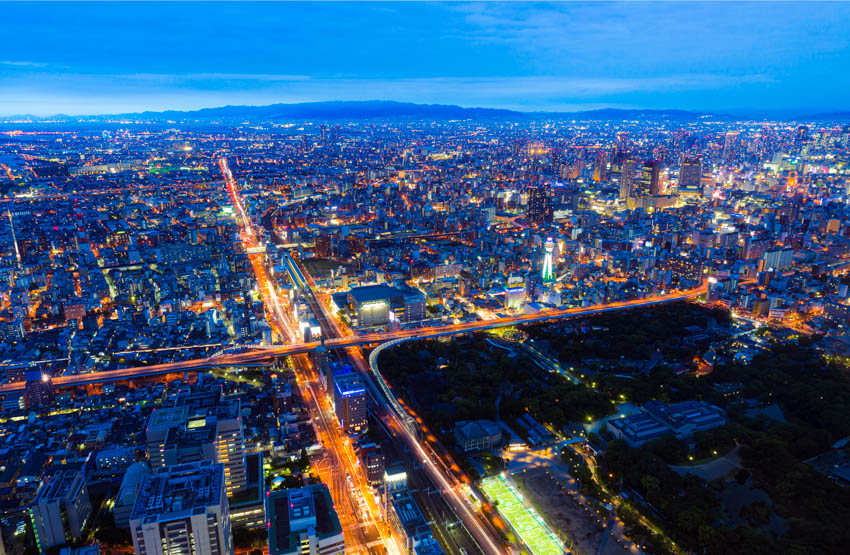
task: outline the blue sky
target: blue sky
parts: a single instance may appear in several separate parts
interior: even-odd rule
[[[611,106],[719,110],[743,109],[823,111],[850,110],[850,4],[846,3],[721,3],[446,3],[58,3],[2,4],[0,23],[0,114],[85,114],[208,107],[230,104],[380,99],[531,110],[577,110]]]

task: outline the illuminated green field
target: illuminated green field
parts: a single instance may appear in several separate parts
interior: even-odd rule
[[[516,489],[503,476],[492,476],[481,481],[481,488],[490,500],[497,503],[496,508],[508,522],[515,532],[535,555],[560,555],[565,552],[559,539],[551,531],[539,515],[522,501]]]

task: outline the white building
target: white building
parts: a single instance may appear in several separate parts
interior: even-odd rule
[[[43,552],[52,547],[60,546],[73,539],[83,538],[83,532],[92,512],[92,508],[83,474],[77,470],[60,470],[41,485],[29,510],[29,514],[34,530],[36,545],[39,551]]]
[[[142,555],[233,555],[234,549],[228,503],[225,488],[224,465],[209,461],[158,468],[155,473],[145,476],[136,499],[129,522],[135,553]]]

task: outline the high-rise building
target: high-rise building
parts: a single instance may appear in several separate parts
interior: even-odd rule
[[[621,168],[621,174],[619,182],[619,198],[622,200],[626,200],[633,196],[636,173],[637,162],[633,159],[627,159],[623,161]]]
[[[341,525],[327,486],[323,483],[300,488],[277,490],[266,497],[266,510],[267,518],[269,555],[342,555],[345,551],[345,543]]]
[[[637,180],[635,188],[635,196],[639,197],[652,196],[660,194],[660,175],[661,163],[657,160],[649,160],[644,162]]]
[[[543,225],[552,222],[552,207],[548,189],[543,186],[529,186],[528,191],[526,214],[526,219],[531,223],[535,225]]]
[[[145,476],[138,493],[129,522],[135,553],[146,555],[232,555],[234,551],[228,503],[225,487],[224,466],[210,461],[200,462],[158,468],[156,472]]]
[[[595,154],[593,172],[592,180],[597,183],[607,180],[607,171],[608,159],[607,152],[603,151],[600,151]]]
[[[738,133],[734,131],[730,131],[725,134],[724,142],[724,146],[722,156],[723,159],[728,161],[734,158],[735,153],[735,149],[737,145]]]
[[[681,166],[679,176],[678,190],[679,194],[701,194],[701,184],[702,166],[701,161],[697,158],[684,160]]]
[[[373,443],[369,443],[358,447],[358,454],[365,472],[367,480],[372,484],[381,483],[385,470],[385,458],[379,444]]]
[[[42,483],[29,509],[29,515],[33,528],[37,548],[41,553],[50,548],[62,545],[70,541],[82,538],[85,527],[92,513],[92,507],[83,475],[79,470],[59,470],[53,476]]]
[[[147,446],[151,467],[155,469],[165,466],[205,460],[223,463],[226,488],[229,496],[244,489],[246,484],[245,451],[239,399],[224,399],[219,391],[207,392],[182,394],[177,397],[173,406],[156,410],[150,415],[146,428]]]
[[[368,429],[367,410],[367,396],[365,386],[358,375],[352,372],[334,376],[334,406],[337,417],[343,430],[349,433],[363,433]]]

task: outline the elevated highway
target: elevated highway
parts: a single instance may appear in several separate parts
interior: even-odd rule
[[[337,349],[383,343],[397,339],[425,339],[523,324],[540,322],[650,306],[695,298],[706,291],[705,284],[693,289],[629,301],[563,309],[552,309],[524,315],[510,316],[487,321],[476,321],[433,327],[427,327],[332,338],[324,342],[324,348]],[[241,353],[223,353],[217,356],[156,365],[135,367],[54,378],[53,384],[57,389],[130,380],[177,373],[207,370],[211,368],[231,366],[247,366],[268,364],[278,357],[310,352],[323,343],[314,341],[280,346],[260,347]],[[24,391],[25,382],[0,384],[0,395]]]

